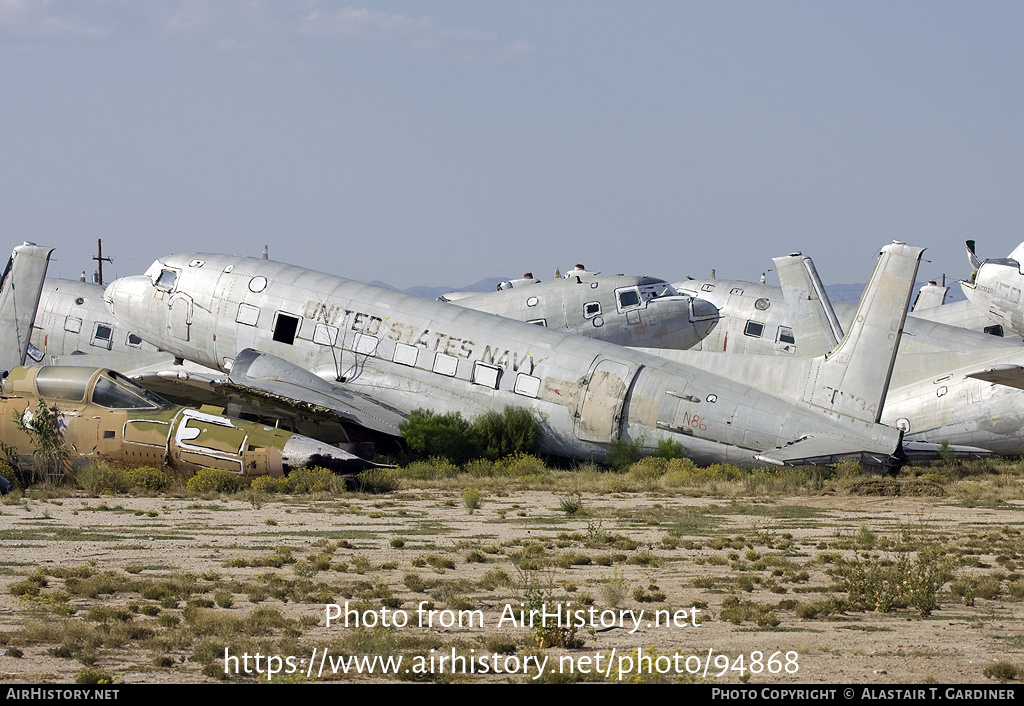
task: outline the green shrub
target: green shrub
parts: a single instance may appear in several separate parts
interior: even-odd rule
[[[464,488],[462,491],[462,497],[463,503],[469,513],[472,514],[480,506],[481,494],[479,490],[474,488]]]
[[[256,492],[271,494],[282,493],[287,492],[288,486],[288,478],[284,477],[277,478],[267,475],[262,475],[253,479],[250,485],[251,489]]]
[[[126,493],[134,486],[126,469],[93,465],[82,469],[75,474],[75,480],[79,486],[89,494],[117,494]]]
[[[532,454],[536,452],[540,434],[539,423],[533,412],[527,409],[507,405],[501,413],[491,410],[478,417],[472,424],[478,443],[487,458],[495,460],[514,454]]]
[[[344,479],[327,469],[320,467],[302,468],[293,470],[287,477],[287,490],[293,494],[307,494],[319,492],[344,492],[345,487]]]
[[[396,491],[399,487],[399,480],[397,475],[393,469],[385,468],[370,468],[359,473],[356,478],[359,490],[366,493],[386,493]]]
[[[152,492],[161,492],[167,489],[170,484],[171,480],[169,476],[164,470],[152,467],[146,466],[128,470],[128,476],[133,488],[137,488]]]
[[[187,492],[194,495],[203,495],[209,493],[229,493],[238,491],[244,486],[244,481],[240,475],[227,470],[207,468],[201,470],[188,480],[186,487]]]
[[[415,461],[405,466],[401,473],[406,477],[415,480],[437,480],[456,477],[460,472],[459,467],[451,462],[447,457],[435,456],[425,460]]]
[[[462,464],[479,455],[480,445],[472,425],[457,412],[442,414],[437,414],[430,410],[416,409],[410,414],[410,418],[400,423],[399,427],[410,453],[414,459],[425,459],[433,457],[442,457],[455,464]]]
[[[659,458],[672,459],[682,458],[684,455],[684,448],[681,443],[670,439],[663,439],[658,441],[658,450],[652,455]]]
[[[630,441],[622,438],[615,438],[610,441],[606,464],[612,471],[621,473],[626,471],[629,467],[640,459],[642,455],[643,439],[641,438]]]

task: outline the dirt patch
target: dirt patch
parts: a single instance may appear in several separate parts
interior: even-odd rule
[[[0,564],[0,670],[6,682],[74,681],[85,671],[129,682],[206,682],[223,680],[226,648],[229,668],[254,673],[229,678],[249,682],[272,667],[278,680],[588,681],[833,682],[985,682],[984,668],[998,661],[1024,665],[1024,582],[1016,567],[1024,558],[1021,507],[1006,502],[996,509],[962,508],[943,498],[863,494],[763,500],[690,498],[649,493],[581,494],[578,509],[558,494],[538,491],[487,493],[470,502],[459,491],[419,490],[386,495],[280,499],[269,502],[172,498],[67,498],[0,505],[4,549]],[[885,583],[894,577],[935,569],[934,606],[925,593]],[[380,661],[342,675],[341,657],[402,657],[398,670]],[[558,612],[565,626],[527,626],[530,608]],[[347,605],[350,625],[340,615],[327,627],[328,604]]]

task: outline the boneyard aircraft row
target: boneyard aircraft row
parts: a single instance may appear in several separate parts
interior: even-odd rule
[[[908,315],[881,421],[905,430],[905,440],[971,446],[1004,455],[1024,454],[1024,391],[1024,348],[1017,342]],[[682,291],[698,293],[720,308],[719,324],[700,344],[702,351],[731,351],[717,355],[741,358],[752,355],[750,374],[771,378],[772,363],[763,356],[814,356],[832,348],[855,315],[852,307],[837,302],[832,309],[808,258],[800,254],[774,259],[783,288],[732,280],[691,280],[673,285]],[[712,366],[718,359],[714,356],[670,355],[694,364]],[[931,316],[936,308],[929,308],[920,313]]]
[[[116,320],[143,339],[177,356],[224,372],[214,383],[248,388],[279,399],[306,400],[333,407],[342,418],[390,434],[415,407],[474,415],[509,405],[531,409],[542,421],[542,451],[564,456],[604,458],[615,439],[634,440],[653,451],[660,440],[681,441],[687,455],[699,463],[728,462],[743,465],[827,462],[846,455],[885,465],[897,465],[902,458],[901,431],[878,422],[922,248],[897,243],[884,247],[861,302],[856,324],[831,354],[811,361],[793,359],[776,372],[790,383],[769,393],[737,381],[726,369],[717,374],[620,346],[497,317],[267,260],[208,254],[176,255],[157,260],[144,276],[122,278],[109,285],[104,296]]]

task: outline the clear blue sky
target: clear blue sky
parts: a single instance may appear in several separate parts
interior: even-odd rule
[[[0,228],[8,248],[25,239],[58,247],[53,273],[72,278],[92,264],[97,237],[114,261],[107,274],[138,274],[157,256],[171,252],[216,251],[258,255],[266,243],[275,259],[368,281],[462,286],[487,276],[518,276],[529,269],[544,279],[578,261],[595,271],[658,275],[673,281],[688,275],[756,279],[774,256],[800,250],[812,256],[826,282],[865,282],[877,246],[896,238],[928,247],[923,277],[968,275],[962,240],[977,238],[982,256],[1003,257],[1024,238],[1024,8],[1020,2],[383,2],[364,5],[323,0],[211,2],[200,0],[0,0]]]

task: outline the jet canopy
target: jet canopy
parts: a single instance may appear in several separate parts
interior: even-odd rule
[[[68,366],[43,366],[37,368],[34,378],[35,393],[41,398],[77,402],[90,402],[109,409],[170,409],[175,406],[155,394],[141,387],[117,372],[105,369]],[[4,392],[17,392],[17,384],[13,390],[8,390],[8,381],[5,381]],[[30,375],[25,381],[32,380]]]

